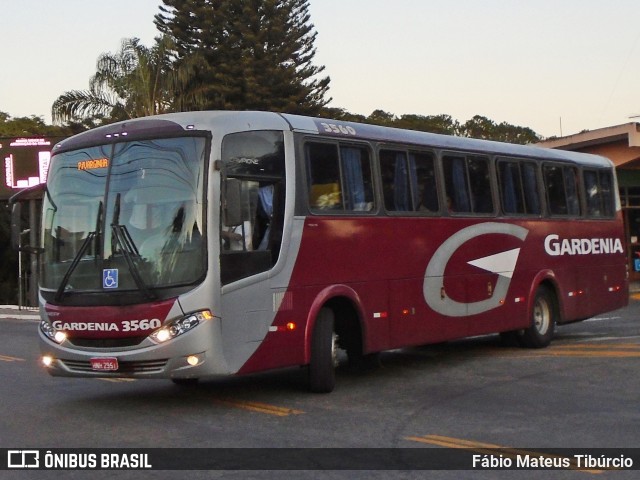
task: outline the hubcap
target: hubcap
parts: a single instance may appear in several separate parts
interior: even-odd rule
[[[540,335],[545,335],[549,329],[551,318],[550,307],[545,299],[539,298],[541,299],[537,299],[534,307],[533,316],[534,324],[537,331]]]
[[[332,361],[334,368],[338,367],[339,363],[338,356],[338,337],[335,331],[332,335],[331,355]]]

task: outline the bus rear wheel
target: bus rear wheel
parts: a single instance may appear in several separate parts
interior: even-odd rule
[[[555,296],[553,292],[548,287],[540,286],[536,292],[531,315],[531,324],[529,328],[525,329],[519,338],[520,343],[524,346],[530,348],[543,348],[549,345],[554,336],[558,313]]]
[[[335,371],[337,364],[338,339],[334,329],[335,317],[334,312],[328,308],[322,308],[319,313],[314,327],[311,345],[311,355],[309,367],[309,387],[312,392],[321,393],[328,393],[334,390],[335,384]]]

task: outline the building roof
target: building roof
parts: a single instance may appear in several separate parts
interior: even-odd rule
[[[611,159],[617,167],[621,167],[625,169],[640,169],[640,123],[633,122],[625,124],[587,131],[565,137],[553,138],[540,142],[538,146],[557,149],[593,153],[605,156]]]

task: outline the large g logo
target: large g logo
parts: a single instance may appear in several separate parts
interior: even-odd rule
[[[478,259],[467,263],[489,271],[499,275],[495,288],[491,297],[481,301],[469,303],[458,302],[443,294],[443,278],[446,267],[452,255],[466,242],[480,236],[490,234],[503,234],[513,236],[524,241],[528,234],[528,230],[516,225],[487,222],[462,229],[444,242],[437,250],[431,259],[426,269],[423,287],[424,298],[429,306],[435,311],[446,316],[457,317],[469,316],[485,312],[500,306],[507,293],[519,254],[520,248],[514,249]]]

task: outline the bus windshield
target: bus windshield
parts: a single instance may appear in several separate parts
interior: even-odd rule
[[[44,289],[57,291],[56,299],[60,300],[64,294],[81,292],[141,290],[153,297],[157,288],[191,284],[202,278],[206,269],[204,234],[204,187],[206,138],[190,137],[134,141],[84,148],[55,155],[52,160],[43,209],[43,248],[41,285]]]

